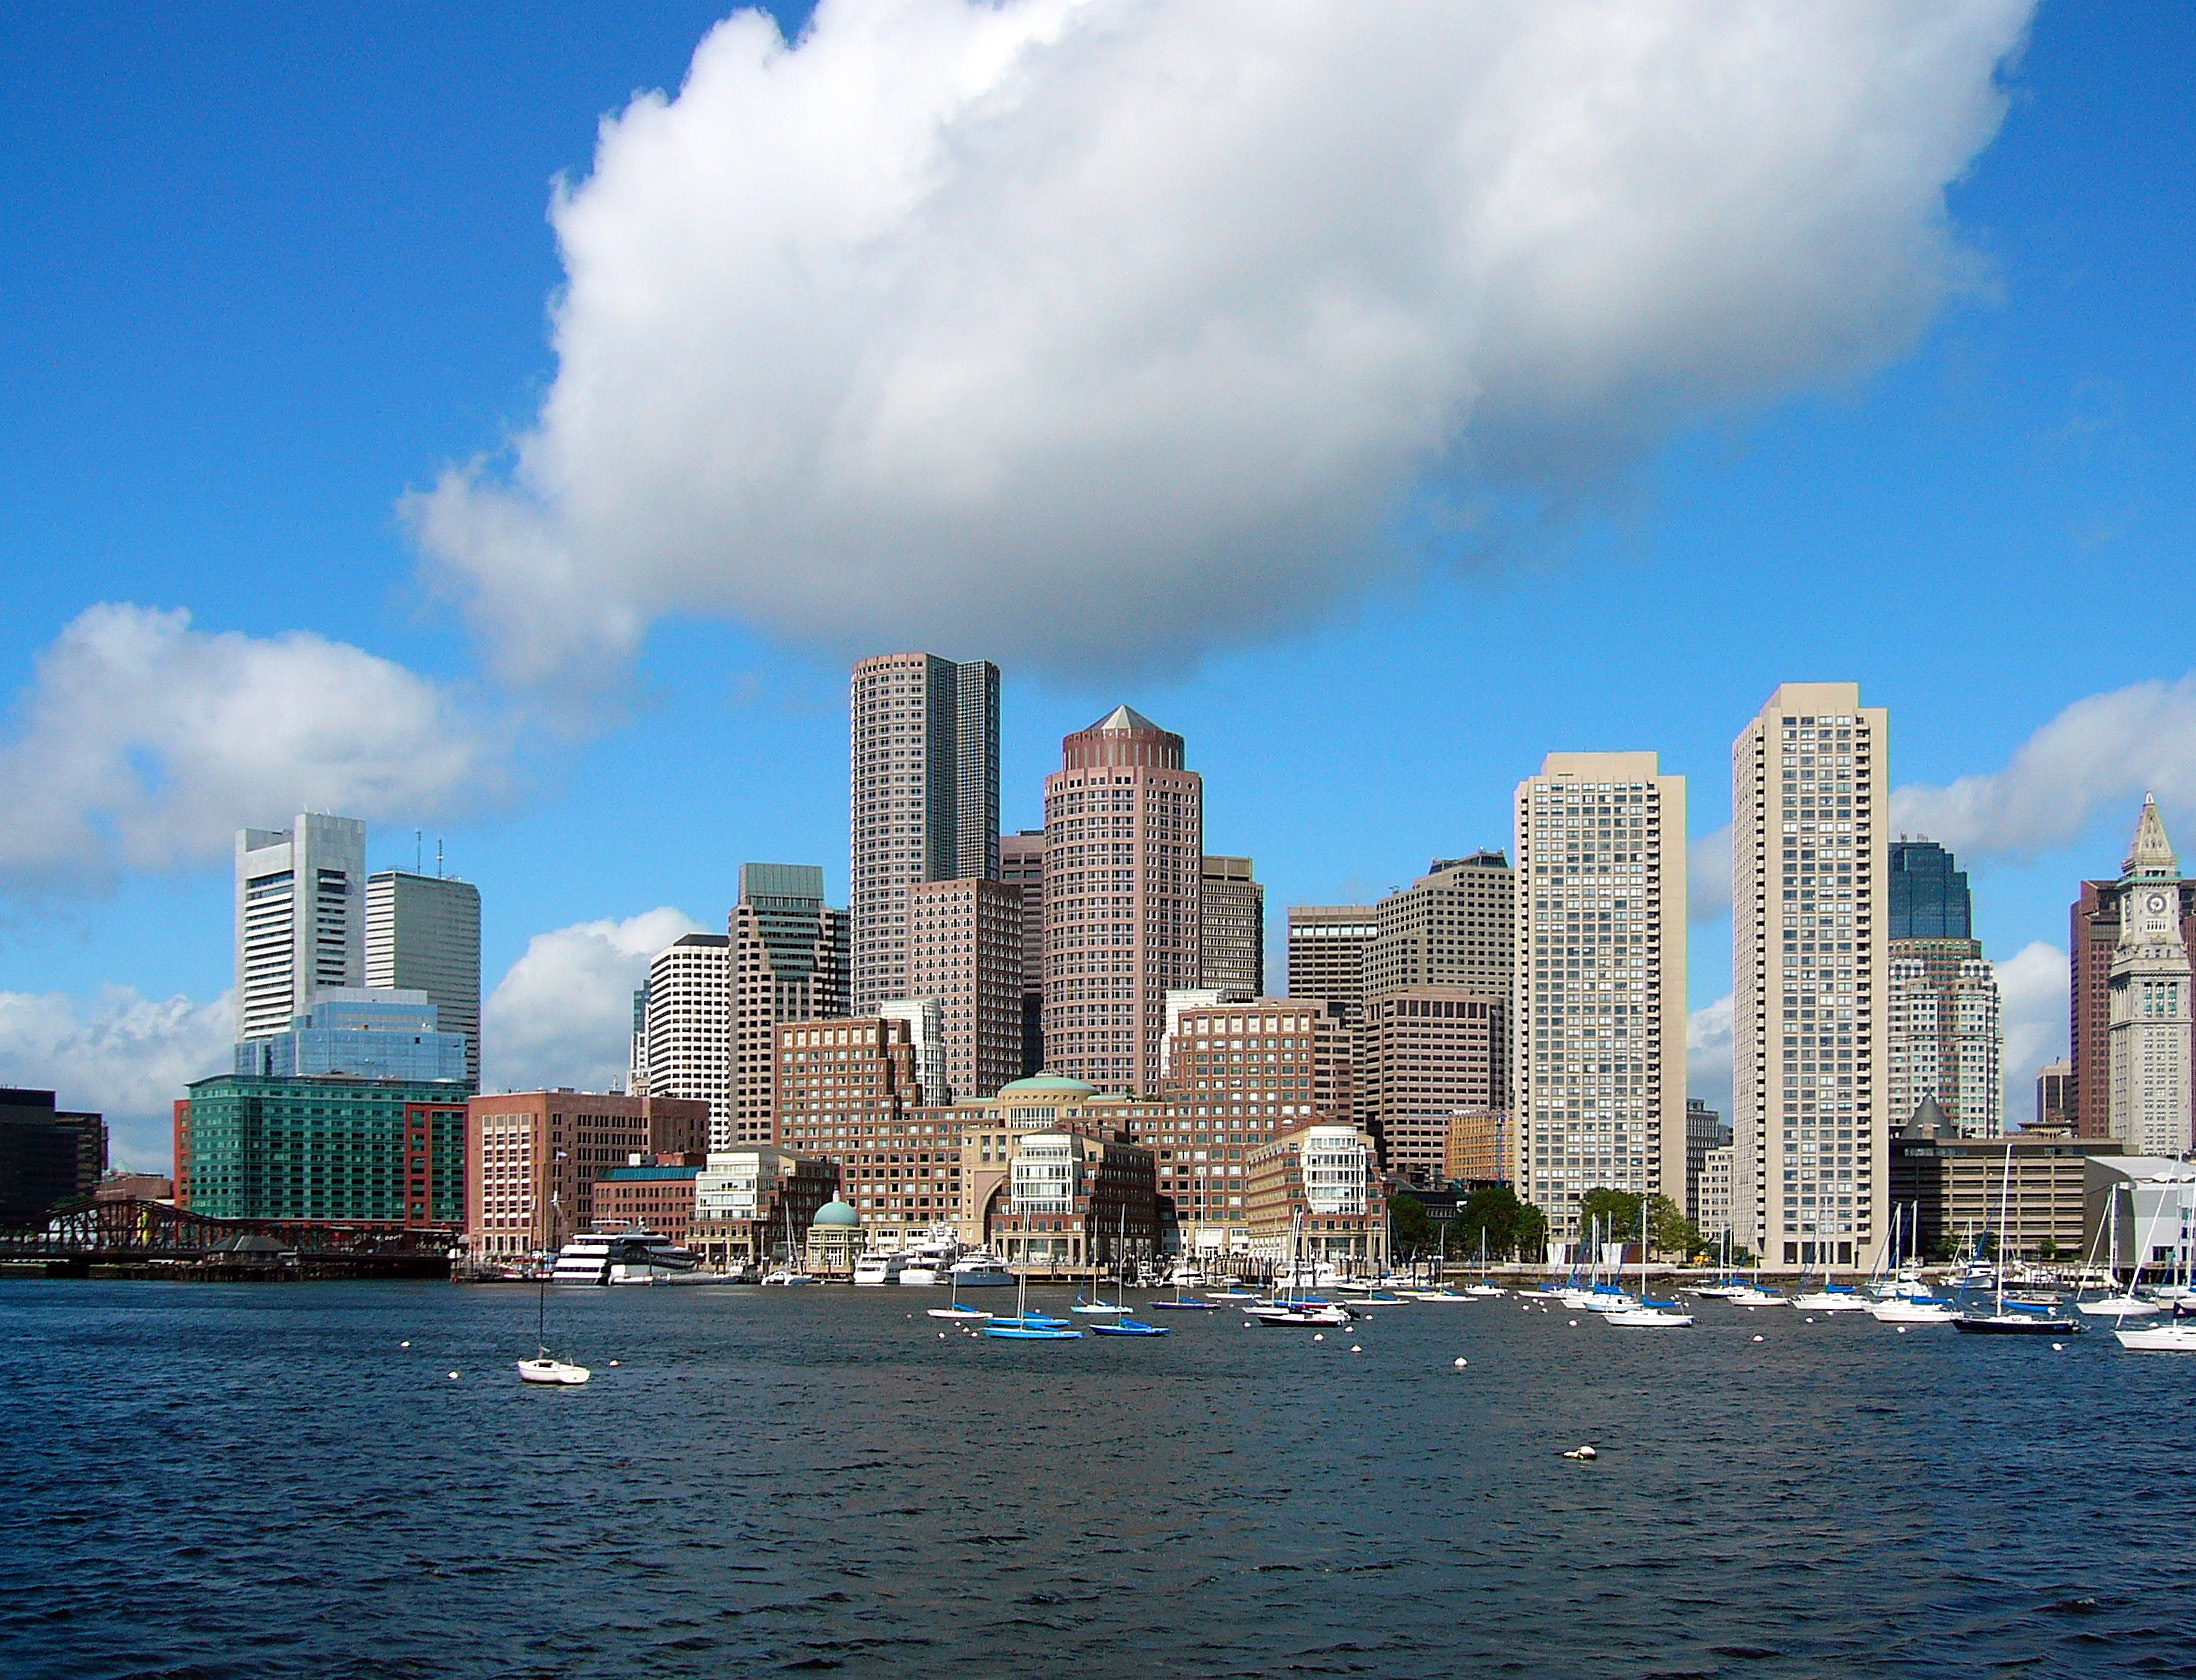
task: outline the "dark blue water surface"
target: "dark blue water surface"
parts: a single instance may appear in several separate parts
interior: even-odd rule
[[[930,1290],[579,1289],[552,1296],[552,1340],[598,1373],[583,1390],[523,1389],[511,1362],[532,1352],[534,1298],[526,1289],[357,1284],[244,1286],[0,1283],[0,1505],[9,1591],[0,1595],[0,1672],[10,1676],[719,1676],[824,1668],[854,1675],[1951,1675],[2193,1672],[2196,1359],[2123,1354],[2105,1333],[2050,1346],[1707,1303],[1694,1332],[1628,1332],[1505,1303],[1390,1308],[1359,1333],[1246,1330],[1238,1314],[1177,1315],[1169,1339],[1021,1345],[936,1333]],[[1582,1466],[1559,1451],[1589,1440],[1603,1456]]]

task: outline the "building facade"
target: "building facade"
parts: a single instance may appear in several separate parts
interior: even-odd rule
[[[2090,1157],[2100,1153],[2118,1154],[2117,1144],[2054,1138],[1983,1139],[1959,1136],[1946,1119],[1933,1128],[1927,1124],[1898,1127],[1889,1143],[1890,1200],[1902,1211],[1901,1244],[1909,1254],[1949,1259],[1991,1240],[1999,1252],[2022,1259],[2072,1259],[2084,1253],[2085,1196]],[[2010,1144],[2011,1183],[2006,1174]]]
[[[1354,1027],[1361,1017],[1367,990],[1367,965],[1381,928],[1374,907],[1290,906],[1287,912],[1287,994],[1294,998],[1322,999],[1341,1007],[1343,1024]]]
[[[2120,879],[2084,881],[2070,913],[2070,1061],[2074,1070],[2070,1090],[2076,1136],[2086,1138],[2110,1137],[2110,1066],[2111,972],[2119,947],[2125,886]],[[2182,940],[2185,947],[2196,952],[2196,882],[2183,880],[2178,886]],[[2196,1069],[2192,1069],[2192,1090],[2196,1090]]]
[[[1044,1042],[1049,1068],[1106,1090],[1153,1095],[1159,1088],[1167,990],[1196,986],[1201,964],[1202,778],[1184,767],[1184,740],[1123,705],[1093,725],[1063,739],[1063,769],[1046,780]]]
[[[696,1210],[689,1244],[712,1271],[733,1272],[770,1263],[794,1264],[804,1248],[806,1235],[819,1209],[837,1197],[839,1177],[835,1162],[768,1147],[710,1153],[696,1180]]]
[[[2192,960],[2180,913],[2180,871],[2153,797],[2146,796],[2121,877],[2120,926],[2108,977],[2108,1133],[2127,1153],[2150,1158],[2188,1155],[2196,1140],[2192,1127],[2192,1066],[2196,1066],[2196,1042],[2192,1042]]]
[[[93,1198],[108,1165],[108,1133],[102,1114],[57,1110],[55,1091],[0,1087],[0,1226],[33,1226],[43,1223],[58,1208]]]
[[[1953,855],[1936,842],[1923,839],[1890,841],[1887,850],[1885,937],[1892,942],[1911,940],[1968,940],[1972,938],[1972,905],[1966,872],[1958,870]]]
[[[480,1080],[481,943],[478,887],[456,878],[390,870],[366,877],[364,955],[364,983],[368,989],[422,991],[435,1010],[438,1030],[461,1035],[465,1042],[464,1082],[477,1090]]]
[[[1455,1110],[1448,1115],[1444,1175],[1446,1182],[1471,1188],[1512,1183],[1514,1153],[1508,1113],[1499,1109],[1480,1108]]]
[[[269,1079],[226,1074],[193,1082],[176,1112],[177,1205],[218,1217],[404,1227],[460,1227],[466,1214],[466,1100],[461,1086],[386,1080],[334,1078]]]
[[[468,1076],[471,1046],[463,1035],[438,1029],[438,1010],[424,991],[326,988],[286,1032],[238,1042],[233,1048],[235,1074],[276,1080],[331,1076],[451,1085],[461,1098],[473,1092]]]
[[[1735,1221],[1742,1241],[1770,1266],[1870,1266],[1888,1231],[1888,950],[1882,913],[1887,866],[1888,722],[1885,711],[1862,707],[1854,684],[1788,684],[1780,687],[1733,745],[1733,908]]]
[[[1032,1076],[1043,1069],[1044,875],[1044,831],[1038,828],[1002,837],[1000,881],[1020,890],[1023,942],[1021,966],[1022,986],[1022,1064],[1018,1077]]]
[[[1153,1152],[1121,1138],[1064,1127],[1010,1133],[1005,1166],[1005,1195],[996,1200],[988,1224],[987,1243],[1015,1270],[1070,1270],[1154,1261],[1160,1249]]]
[[[360,821],[314,813],[299,814],[291,830],[239,830],[235,853],[235,988],[238,1040],[285,1032],[324,987],[357,988],[365,986],[365,828]]]
[[[2034,1127],[2041,1129],[2062,1129],[2070,1134],[2074,1132],[2077,1120],[2072,1061],[2063,1058],[2047,1064],[2040,1069],[2036,1080]]]
[[[941,1010],[943,1089],[925,1099],[935,1105],[992,1093],[1021,1075],[1024,1052],[1023,969],[1025,937],[1021,886],[974,878],[916,884],[908,890],[909,976],[913,997],[937,999]]]
[[[850,903],[853,955],[851,1012],[865,1015],[880,1001],[914,995],[908,977],[907,887],[922,881],[968,877],[999,878],[999,671],[989,661],[953,662],[923,653],[898,653],[862,660],[853,668],[850,696]]]
[[[700,1163],[640,1161],[607,1169],[594,1181],[593,1194],[596,1227],[605,1230],[648,1230],[683,1248],[689,1245],[696,1220],[696,1184],[702,1170]]]
[[[1686,793],[1684,778],[1662,774],[1654,753],[1572,754],[1552,754],[1516,791],[1515,981],[1512,989],[1510,1078],[1519,1194],[1546,1214],[1552,1238],[1569,1241],[1578,1234],[1577,1201],[1586,1190],[1603,1187],[1682,1198],[1685,1162],[1687,910]]]
[[[645,1009],[647,1094],[707,1104],[712,1117],[713,1137],[727,1137],[732,1133],[734,1109],[731,939],[726,934],[692,933],[681,937],[651,959]]]
[[[1428,873],[1409,888],[1381,900],[1373,913],[1380,930],[1366,959],[1365,995],[1419,986],[1456,986],[1485,995],[1508,996],[1512,984],[1515,959],[1516,876],[1501,850],[1482,850],[1462,859],[1434,860]]]
[[[826,907],[821,867],[747,862],[740,869],[740,899],[729,918],[731,1123],[711,1141],[716,1149],[773,1143],[777,1028],[792,1021],[844,1018],[849,1011],[850,923],[847,913]]]
[[[1995,1137],[2003,1133],[2002,1005],[1994,966],[1983,957],[1979,940],[1948,938],[1893,939],[1887,965],[1885,1057],[1888,1113],[1897,1123],[1912,1115],[1925,1098],[1934,1097],[1964,1136]]]
[[[1349,1124],[1316,1124],[1288,1131],[1252,1149],[1248,1162],[1246,1198],[1251,1253],[1279,1267],[1329,1264],[1352,1276],[1380,1276],[1389,1266],[1386,1201],[1381,1192],[1376,1146],[1369,1134]]]
[[[477,1259],[508,1260],[559,1248],[574,1235],[591,1229],[597,1216],[593,1187],[600,1176],[638,1155],[659,1159],[685,1157],[705,1149],[712,1120],[706,1100],[566,1090],[544,1090],[476,1096],[465,1104],[465,1226],[469,1248]]]
[[[1733,1232],[1733,1196],[1734,1148],[1727,1142],[1704,1152],[1695,1184],[1695,1196],[1687,1214],[1706,1241],[1716,1244]]]
[[[1690,1219],[1699,1222],[1700,1180],[1709,1153],[1718,1148],[1726,1148],[1732,1143],[1732,1129],[1716,1111],[1709,1109],[1702,1099],[1688,1099],[1685,1111],[1686,1145],[1685,1193],[1681,1205]]]
[[[1457,986],[1415,985],[1376,993],[1368,999],[1358,1033],[1352,1117],[1377,1142],[1384,1170],[1422,1188],[1446,1183],[1451,1120],[1458,1112],[1502,1110],[1508,1104],[1508,995]]]
[[[935,995],[888,1001],[878,1006],[877,1017],[906,1025],[915,1073],[914,1102],[921,1107],[949,1106],[953,1100],[947,1073],[943,1004]]]
[[[1197,985],[1252,997],[1265,995],[1263,887],[1255,880],[1251,858],[1206,856],[1202,860],[1200,891],[1201,975]]]
[[[892,1251],[959,1215],[961,1191],[960,1108],[924,1108],[920,1102],[911,1037],[905,1023],[876,1016],[791,1024],[779,1029],[778,1148],[800,1155],[837,1162],[843,1199],[854,1209],[868,1248]]]

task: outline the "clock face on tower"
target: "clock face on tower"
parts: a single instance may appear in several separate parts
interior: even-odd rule
[[[2146,898],[2145,907],[2153,915],[2161,915],[2166,911],[2167,901],[2165,895],[2158,893],[2152,893]]]

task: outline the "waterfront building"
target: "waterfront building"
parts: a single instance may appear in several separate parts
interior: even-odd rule
[[[1150,1095],[1158,1090],[1167,990],[1196,986],[1201,962],[1202,777],[1184,767],[1184,740],[1124,705],[1063,741],[1062,770],[1046,779],[1044,1039],[1049,1067],[1107,1090]]]
[[[826,1159],[770,1148],[751,1148],[710,1153],[696,1179],[694,1220],[689,1243],[707,1267],[729,1273],[802,1253],[806,1234],[818,1211],[838,1196],[838,1165]]]
[[[733,1131],[732,994],[731,938],[727,935],[696,932],[684,935],[651,959],[645,1005],[647,1094],[706,1104],[711,1112],[712,1140],[728,1139]]]
[[[729,919],[731,1125],[719,1127],[712,1148],[773,1143],[777,1028],[788,1022],[843,1018],[848,1014],[851,958],[849,915],[825,905],[822,869],[806,865],[744,863],[740,871],[740,898]]]
[[[812,1276],[829,1281],[851,1280],[856,1263],[868,1248],[869,1232],[853,1208],[843,1200],[831,1200],[818,1209],[803,1237],[802,1269]]]
[[[1504,1110],[1484,1107],[1453,1110],[1448,1116],[1443,1174],[1446,1183],[1474,1187],[1511,1184],[1514,1154],[1508,1114]]]
[[[1287,912],[1287,994],[1293,998],[1322,999],[1340,1007],[1343,1024],[1353,1028],[1361,1018],[1366,989],[1367,963],[1381,928],[1374,907],[1290,906]]]
[[[1299,1263],[1331,1264],[1351,1275],[1378,1276],[1388,1269],[1387,1208],[1381,1192],[1376,1145],[1370,1134],[1351,1124],[1316,1123],[1284,1132],[1251,1150],[1247,1161],[1246,1202],[1252,1254],[1285,1267],[1294,1232]]]
[[[2088,1143],[2081,1254],[2111,1255],[2116,1245],[2121,1279],[2132,1279],[2138,1264],[2147,1281],[2185,1280],[2196,1273],[2196,1164],[2179,1157],[2143,1157],[2120,1154],[2109,1139]]]
[[[178,1206],[219,1217],[419,1228],[461,1226],[467,1209],[467,1101],[462,1084],[331,1077],[263,1078],[231,1073],[191,1082],[175,1111]]]
[[[601,1230],[646,1229],[681,1247],[688,1247],[696,1219],[698,1179],[702,1171],[701,1158],[663,1161],[637,1156],[625,1165],[610,1167],[599,1174],[593,1185],[594,1225]]]
[[[925,1081],[925,1101],[935,1107],[962,1097],[988,1095],[1022,1074],[1025,931],[1021,887],[973,877],[917,884],[908,889],[908,973],[913,997],[939,1000],[942,1076],[937,1087]]]
[[[915,1073],[914,1103],[919,1107],[949,1106],[953,1099],[948,1079],[941,999],[932,996],[887,1001],[877,1007],[878,1018],[899,1021],[907,1026]]]
[[[1722,1129],[1726,1142],[1704,1151],[1694,1187],[1694,1198],[1687,1215],[1707,1242],[1716,1243],[1732,1231],[1734,1150],[1729,1140],[1731,1130],[1727,1127]]]
[[[2184,1156],[2196,1145],[2192,1124],[2192,1066],[2196,1066],[2196,1042],[2192,1042],[2192,957],[2182,924],[2179,868],[2154,799],[2146,795],[2131,848],[2122,866],[2119,929],[2108,976],[2108,1133],[2133,1155]]]
[[[1068,1127],[1010,1133],[1004,1166],[1005,1196],[996,1199],[987,1226],[987,1243],[1012,1269],[1079,1269],[1093,1265],[1114,1266],[1126,1257],[1149,1261],[1160,1252],[1153,1152],[1125,1140]]]
[[[237,1042],[233,1049],[235,1074],[259,1078],[294,1079],[326,1076],[450,1084],[463,1096],[473,1091],[468,1075],[471,1046],[464,1035],[438,1029],[438,1009],[423,990],[325,988],[284,1033]]]
[[[1901,1240],[1908,1253],[1950,1259],[2000,1232],[2003,1206],[2003,1252],[2024,1259],[2078,1259],[2084,1251],[2085,1200],[2090,1161],[2099,1154],[2120,1154],[2117,1142],[2015,1135],[1994,1139],[1964,1136],[1937,1102],[1926,1100],[1915,1116],[1893,1133],[1888,1146],[1888,1197],[1912,1228]],[[2006,1168],[2009,1144],[2012,1164],[2009,1187]]]
[[[1733,905],[1735,1221],[1740,1241],[1771,1266],[1871,1266],[1888,1230],[1888,951],[1882,914],[1887,866],[1888,718],[1881,708],[1862,708],[1857,684],[1782,685],[1733,743]]]
[[[2063,1129],[2072,1135],[2076,1122],[2073,1063],[2062,1058],[2046,1064],[2039,1070],[2036,1082],[2034,1127]]]
[[[1934,1097],[1963,1135],[1989,1138],[2003,1133],[2002,1008],[1994,966],[1983,957],[1980,942],[1970,939],[1918,938],[1891,941],[1887,966],[1885,1059],[1888,1112],[1895,1117],[1910,1115],[1925,1097]]]
[[[1516,948],[1509,1066],[1519,1194],[1542,1209],[1554,1240],[1576,1238],[1580,1195],[1596,1186],[1680,1198],[1684,1189],[1687,929],[1686,790],[1683,777],[1661,774],[1655,753],[1553,753],[1516,791]]]
[[[477,1090],[480,1080],[481,944],[479,892],[474,884],[447,876],[388,870],[366,877],[364,952],[364,985],[371,990],[421,991],[434,1007],[438,1031],[461,1035],[465,1043],[464,1083]]]
[[[1201,957],[1200,986],[1255,997],[1265,994],[1263,888],[1254,878],[1252,858],[1207,856],[1202,859],[1200,895]]]
[[[1689,1218],[1698,1223],[1699,1183],[1707,1155],[1714,1149],[1729,1146],[1732,1141],[1732,1129],[1717,1112],[1708,1108],[1704,1100],[1688,1098],[1685,1109],[1686,1147],[1685,1194],[1681,1204]]]
[[[235,846],[235,991],[238,1040],[281,1034],[310,1008],[320,989],[365,987],[365,828],[358,820],[305,812],[286,830],[240,829]]]
[[[1451,1116],[1459,1111],[1503,1109],[1509,1100],[1507,994],[1454,986],[1420,984],[1376,993],[1368,999],[1358,1033],[1352,1118],[1376,1139],[1385,1171],[1420,1187],[1444,1183]]]
[[[575,1234],[591,1229],[597,1214],[593,1185],[603,1172],[636,1156],[675,1160],[705,1150],[711,1126],[711,1105],[703,1099],[559,1089],[477,1095],[465,1104],[465,1230],[475,1258],[510,1259],[560,1247]]]
[[[2069,1094],[2076,1136],[2092,1138],[2110,1137],[2111,1080],[2110,1071],[2111,972],[2119,949],[2125,882],[2117,879],[2083,881],[2070,913],[2070,1061],[2074,1070]],[[2183,879],[2177,887],[2183,946],[2196,952],[2196,882]],[[2191,1068],[2192,1092],[2196,1092],[2196,1068]]]
[[[0,1225],[32,1226],[42,1224],[57,1208],[93,1198],[108,1165],[108,1132],[101,1113],[58,1110],[55,1091],[0,1087]]]
[[[896,653],[862,660],[853,667],[850,695],[850,903],[853,961],[850,1012],[867,1016],[881,1001],[917,995],[908,975],[908,888],[918,882],[969,877],[998,880],[1000,871],[999,808],[999,670],[987,660],[957,663],[926,654]]]
[[[1433,860],[1428,873],[1407,889],[1381,900],[1373,913],[1380,930],[1366,958],[1365,995],[1424,986],[1457,987],[1482,995],[1509,996],[1516,957],[1516,875],[1500,849],[1485,849],[1460,859]]]
[[[837,1162],[844,1200],[854,1209],[868,1248],[894,1251],[958,1214],[961,1192],[960,1108],[925,1108],[919,1100],[912,1039],[905,1021],[867,1017],[790,1024],[779,1028],[777,1143],[780,1149]]]
[[[1884,934],[1889,941],[1920,940],[1968,940],[1973,937],[1971,896],[1966,873],[1957,869],[1953,855],[1938,843],[1924,839],[1901,839],[1888,844],[1886,862],[1888,890]]]
[[[1017,1078],[1039,1073],[1044,1065],[1043,1027],[1044,900],[1043,887],[1044,831],[1039,828],[1001,837],[1001,883],[1019,889],[1023,939],[1021,975],[1022,1059]]]

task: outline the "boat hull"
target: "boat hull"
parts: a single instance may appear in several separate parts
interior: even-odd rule
[[[1983,1317],[1960,1316],[1952,1320],[1955,1330],[1962,1333],[1976,1334],[2047,1336],[2066,1336],[2080,1333],[2082,1326],[2076,1321],[2021,1315]]]
[[[587,1368],[549,1359],[536,1359],[517,1362],[516,1369],[523,1383],[541,1386],[580,1386],[590,1381],[591,1371]]]
[[[2196,1353],[2196,1323],[2176,1323],[2137,1329],[2118,1329],[2114,1333],[2121,1346],[2130,1351],[2143,1351]]]

